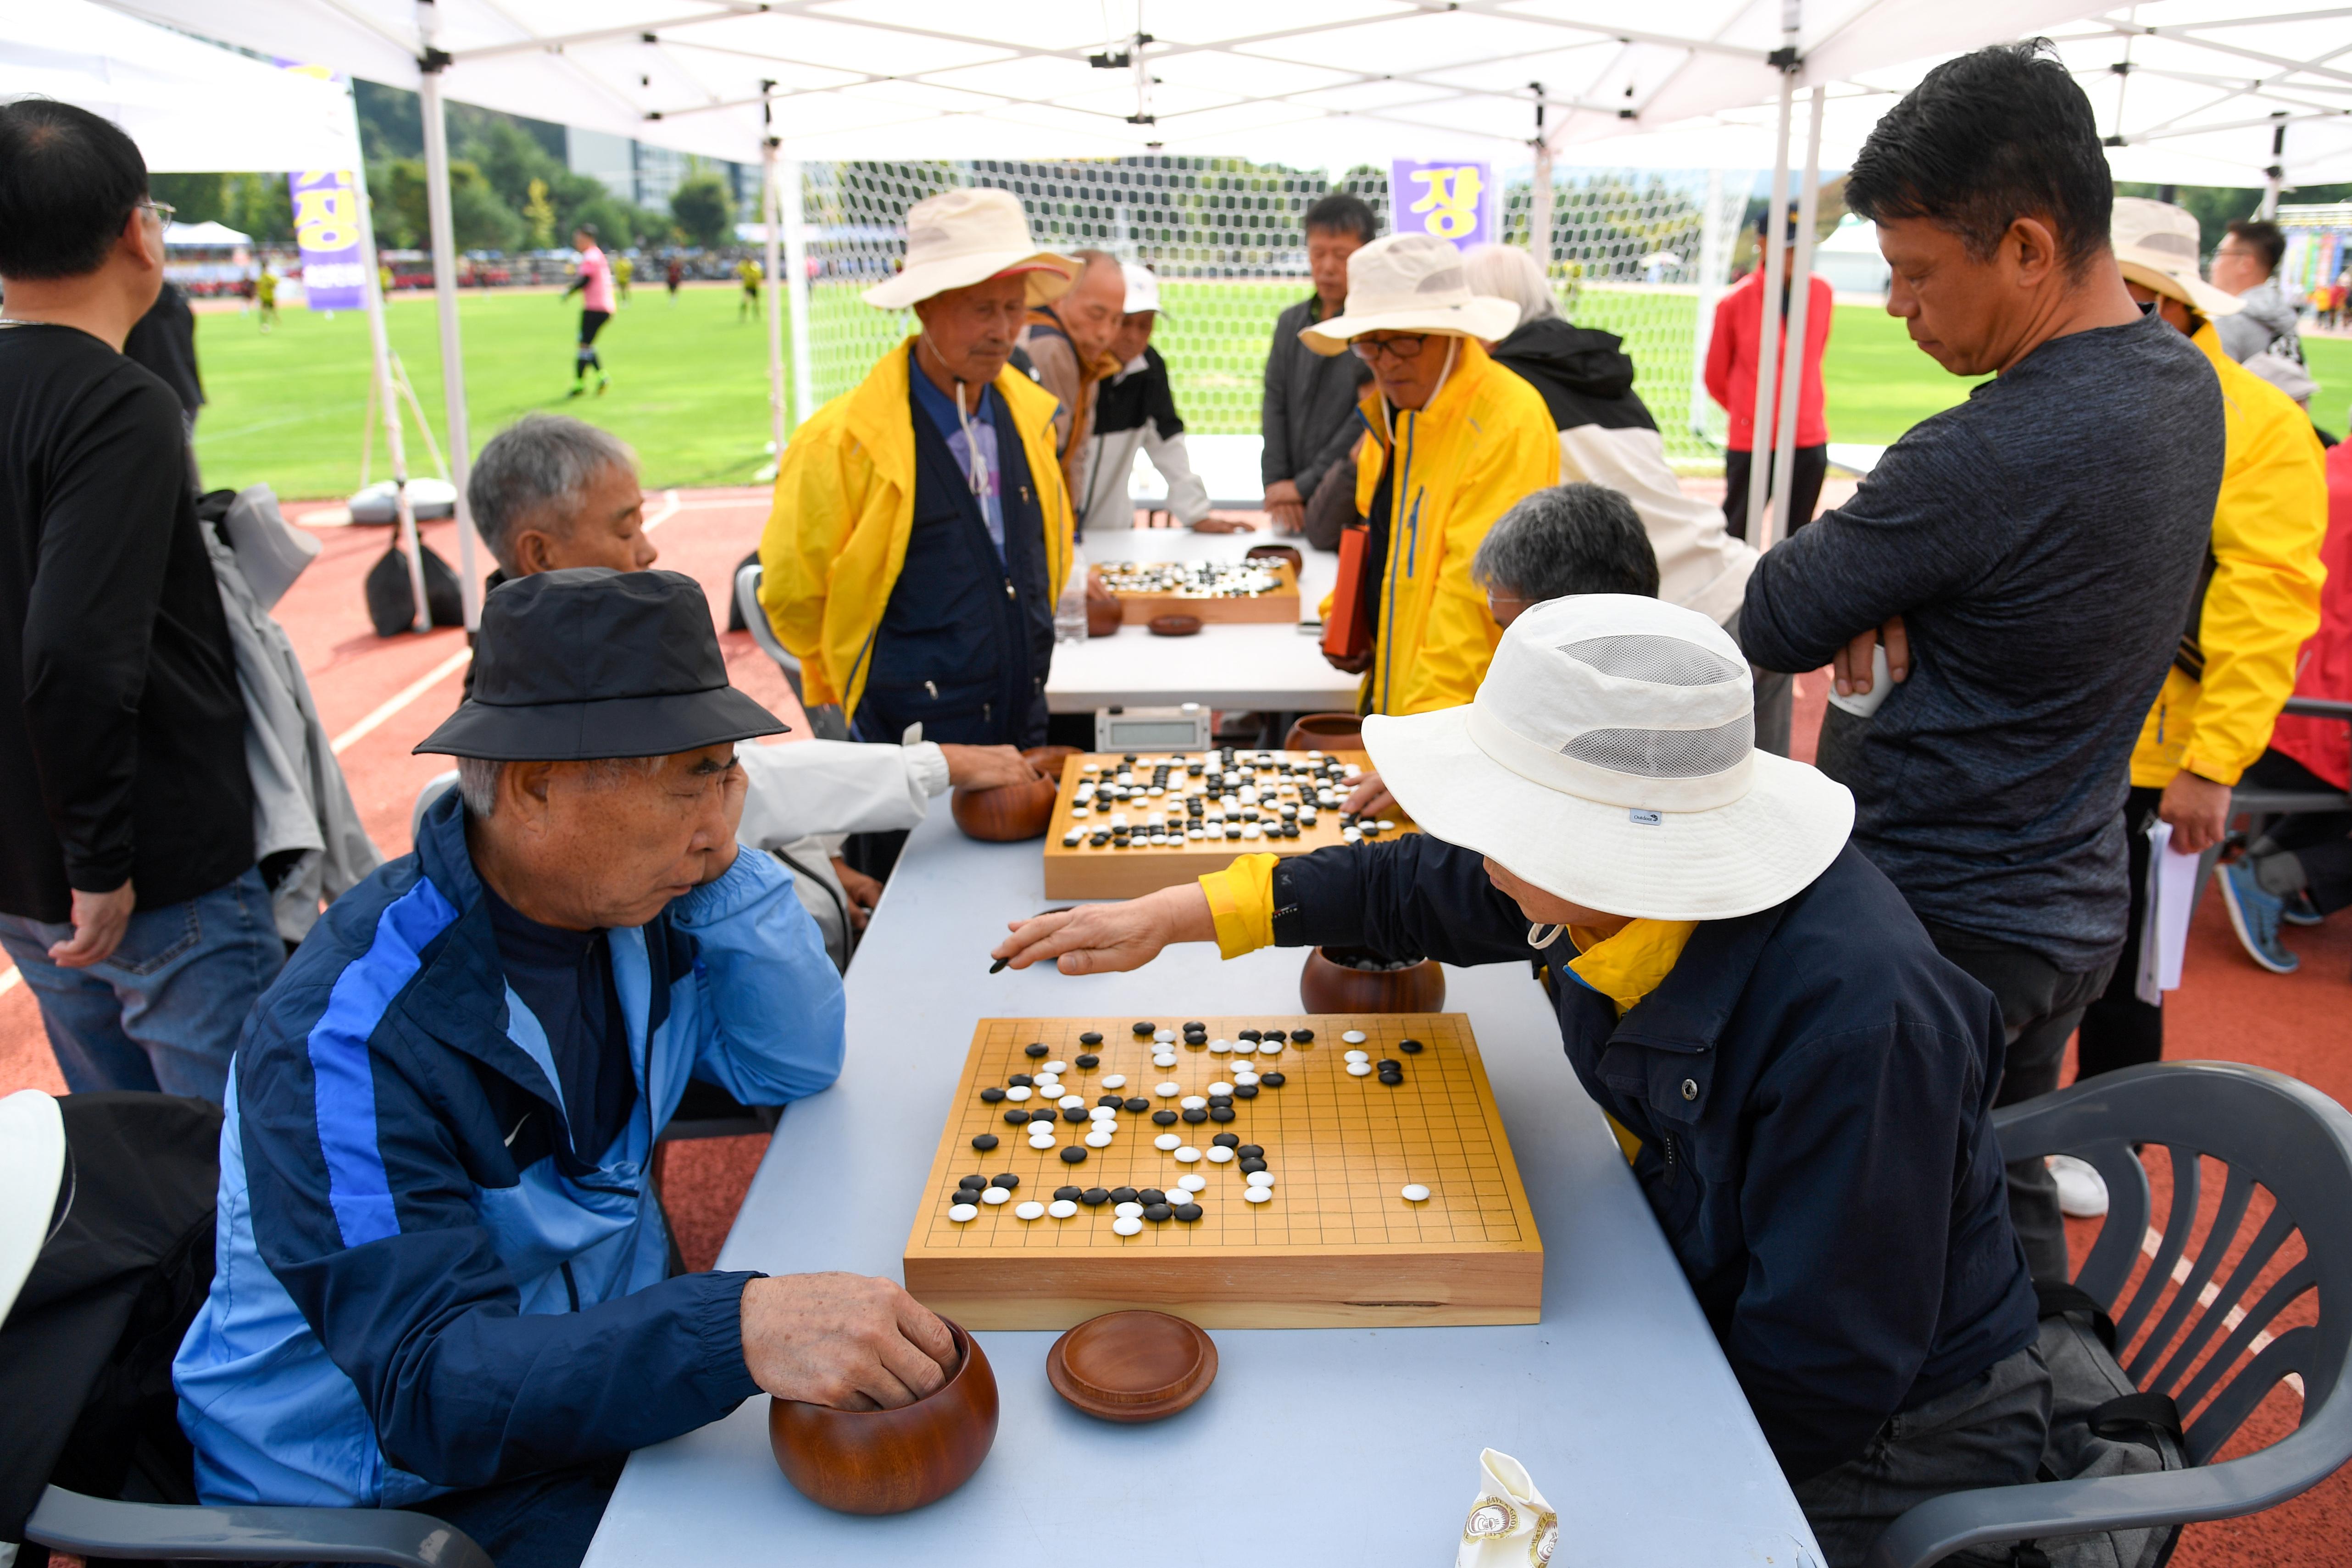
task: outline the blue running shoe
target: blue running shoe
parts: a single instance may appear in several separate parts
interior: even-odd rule
[[[2278,933],[2284,901],[2260,887],[2250,867],[2242,861],[2216,868],[2217,881],[2231,924],[2244,950],[2254,962],[2270,972],[2282,974],[2293,973],[2299,967],[2299,957],[2283,947]]]
[[[2281,913],[2281,919],[2288,924],[2299,927],[2315,927],[2323,923],[2324,916],[2317,910],[2308,889],[2298,889],[2294,899],[2285,902]]]

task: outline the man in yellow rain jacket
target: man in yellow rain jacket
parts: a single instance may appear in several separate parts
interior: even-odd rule
[[[1371,649],[1359,710],[1368,713],[1409,714],[1467,703],[1484,676],[1501,633],[1469,571],[1477,546],[1496,519],[1522,497],[1558,483],[1559,458],[1553,423],[1539,393],[1490,359],[1477,340],[1505,337],[1517,321],[1516,304],[1471,293],[1459,251],[1435,236],[1402,234],[1373,241],[1349,258],[1349,295],[1343,314],[1304,328],[1300,341],[1325,356],[1352,350],[1371,366],[1376,380],[1360,407],[1373,443],[1358,467],[1358,508],[1370,528],[1361,598],[1371,617]]]
[[[2139,198],[2117,197],[2111,237],[2128,289],[2204,351],[2221,380],[2226,425],[2226,454],[2202,591],[2191,610],[2179,652],[2133,752],[2126,821],[2131,854],[2131,937],[2105,995],[2090,1006],[2079,1029],[2080,1077],[2161,1059],[2162,1008],[2136,994],[2151,819],[2170,825],[2170,851],[2196,855],[2218,843],[2226,829],[2231,787],[2268,744],[2273,722],[2294,688],[2297,651],[2318,625],[2327,498],[2323,450],[2305,413],[2284,393],[2239,366],[2224,353],[2211,318],[2236,312],[2240,301],[2198,277],[2199,228],[2193,216],[2177,206]],[[2232,899],[2231,911],[2246,938],[2244,912]],[[2274,918],[2260,933],[2276,949]]]
[[[1067,289],[1076,265],[1033,245],[1018,199],[998,189],[958,189],[911,207],[905,269],[863,296],[880,309],[914,308],[922,331],[883,358],[859,387],[824,405],[793,436],[782,461],[761,549],[761,604],[780,640],[803,661],[803,697],[808,705],[839,704],[854,739],[896,744],[919,722],[925,740],[970,745],[1043,743],[1046,721],[1045,687],[1054,645],[1053,610],[1072,559],[1072,517],[1055,448],[1053,397],[1007,364],[1029,306]]]

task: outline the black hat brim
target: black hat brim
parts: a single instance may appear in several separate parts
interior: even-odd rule
[[[694,692],[523,706],[491,705],[470,699],[413,751],[494,761],[578,761],[668,755],[718,744],[785,732],[788,727],[756,701],[730,686]]]

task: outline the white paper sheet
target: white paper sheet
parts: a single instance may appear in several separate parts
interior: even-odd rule
[[[2148,1005],[2160,1005],[2162,992],[2179,988],[2190,916],[2193,909],[2201,859],[2199,855],[2173,853],[2169,847],[2171,826],[2156,819],[2147,828],[2150,848],[2146,890],[2147,914],[2143,925],[2136,984],[2136,996]]]

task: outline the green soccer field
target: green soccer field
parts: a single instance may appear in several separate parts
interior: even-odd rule
[[[603,397],[567,398],[577,306],[545,293],[466,294],[459,304],[475,446],[530,408],[565,408],[612,430],[636,448],[649,487],[745,484],[768,458],[765,329],[738,317],[739,289],[723,286],[688,288],[672,306],[661,290],[640,289],[598,340],[612,384]],[[210,402],[198,424],[198,450],[207,485],[238,487],[267,479],[287,499],[345,496],[358,486],[367,403],[368,327],[362,315],[289,310],[266,335],[248,313],[199,315],[198,350]],[[1179,405],[1192,429],[1213,434],[1255,433],[1261,369],[1276,313],[1301,293],[1295,281],[1171,282],[1157,344],[1171,364]],[[1918,420],[1961,400],[1970,384],[1948,375],[1910,344],[1900,323],[1873,306],[1839,307],[1823,372],[1832,440],[1885,446]],[[1703,466],[1707,452],[1687,436],[1690,297],[1591,288],[1573,303],[1578,321],[1622,333],[1640,370],[1637,384],[1685,467]],[[818,400],[845,390],[901,329],[857,301],[853,286],[829,283],[813,290],[812,312],[824,350],[814,369]],[[436,441],[444,438],[437,337],[430,296],[396,296],[386,310],[390,343],[405,366]],[[2352,381],[2352,342],[2309,338],[2305,351],[2323,388],[2313,402],[2324,423],[2338,420]],[[411,428],[411,473],[435,471]],[[379,427],[370,477],[389,473]]]

